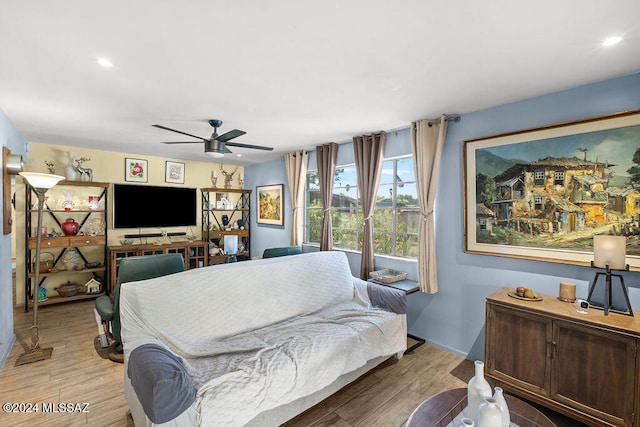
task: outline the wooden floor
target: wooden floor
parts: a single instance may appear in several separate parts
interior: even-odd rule
[[[32,312],[24,313],[23,309],[14,310],[15,331],[17,338],[9,357],[0,373],[0,402],[38,404],[40,411],[36,413],[0,413],[0,426],[74,426],[79,425],[102,426],[133,426],[123,392],[124,366],[106,359],[106,353],[97,342],[98,328],[93,311],[94,301],[80,301],[60,305],[43,307],[39,311],[41,346],[54,348],[51,359],[14,367],[17,358],[28,347]],[[468,380],[474,375],[472,362],[432,346],[425,345],[398,361],[390,360],[286,424],[288,426],[381,426],[386,427],[403,426],[411,413],[422,401],[434,394],[451,388],[465,387]],[[88,403],[87,412],[71,413],[42,413],[42,403]],[[566,423],[559,417],[558,426],[580,424]]]

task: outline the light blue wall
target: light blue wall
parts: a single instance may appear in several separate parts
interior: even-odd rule
[[[13,329],[13,306],[11,266],[11,235],[1,235],[0,240],[0,368],[1,370],[15,340],[15,335]],[[4,146],[10,149],[12,154],[24,154],[25,142],[3,112],[0,109],[0,146]],[[4,213],[0,208],[0,223],[4,222]],[[2,186],[0,186],[0,200],[2,200],[3,194]],[[0,165],[0,171],[3,171],[5,164]],[[13,232],[16,233],[15,226]]]
[[[276,160],[268,162],[245,167],[245,188],[253,190],[251,197],[251,222],[250,226],[251,234],[251,238],[250,257],[261,256],[265,248],[289,246],[290,242],[291,212],[291,201],[288,189],[288,183],[284,158],[281,158]],[[261,224],[259,226],[256,221],[257,218],[256,211],[257,204],[256,199],[256,186],[272,185],[275,184],[285,184],[284,217],[284,226],[278,226]]]
[[[484,359],[484,332],[485,298],[499,288],[520,285],[531,287],[542,294],[557,295],[559,282],[565,280],[577,283],[579,297],[586,297],[589,282],[594,274],[592,268],[470,254],[464,253],[463,218],[464,213],[462,156],[463,140],[544,125],[640,108],[640,73],[630,75],[464,115],[460,122],[449,125],[442,159],[435,213],[436,224],[437,260],[440,291],[434,295],[416,293],[409,297],[408,319],[410,331],[436,345],[472,359]],[[287,182],[283,163],[271,162],[247,167],[244,175],[262,183]],[[288,244],[289,230],[269,230],[252,228],[253,247],[267,247],[276,242]],[[410,154],[409,130],[388,133],[387,156]],[[389,258],[376,257],[376,268],[395,268],[409,272],[409,278],[416,278],[416,263]],[[640,273],[625,273],[625,281],[629,287],[632,307],[640,311]],[[351,142],[340,146],[339,164],[354,163]],[[359,255],[349,253],[348,257],[355,275],[359,273]],[[310,169],[315,168],[315,156],[310,156]]]

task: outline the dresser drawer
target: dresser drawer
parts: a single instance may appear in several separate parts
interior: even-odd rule
[[[98,236],[75,236],[69,237],[69,246],[75,247],[80,246],[103,245],[105,244],[105,236],[100,235]]]
[[[69,237],[58,237],[44,238],[44,236],[41,240],[41,246],[44,250],[44,248],[56,248],[67,247],[69,244]],[[30,238],[28,243],[29,249],[35,249],[37,242],[37,238],[34,237]]]

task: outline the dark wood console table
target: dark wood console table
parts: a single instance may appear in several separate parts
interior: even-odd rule
[[[595,426],[611,426],[640,427],[640,384],[637,379],[640,372],[640,316],[632,317],[614,313],[605,316],[603,311],[589,308],[586,313],[578,313],[574,304],[560,301],[556,296],[540,295],[542,301],[525,301],[508,296],[513,289],[504,288],[489,296],[486,303],[485,375],[491,384],[500,386],[505,390],[587,424]]]

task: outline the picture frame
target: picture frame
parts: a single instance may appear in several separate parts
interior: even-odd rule
[[[231,202],[230,193],[228,192],[220,192],[216,193],[216,203],[215,208],[219,210],[232,210],[234,209],[234,205],[232,201]]]
[[[640,249],[637,244],[640,212],[640,110],[624,112],[472,139],[463,141],[464,186],[464,251],[470,253],[577,265],[590,266],[593,259],[593,235],[601,234],[627,235],[626,261],[631,271],[640,271]]]
[[[185,163],[179,162],[169,161],[165,161],[165,182],[170,183],[184,184],[185,180]]]
[[[148,164],[147,160],[141,159],[129,158],[125,158],[125,181],[132,182],[148,182]]]
[[[257,186],[256,189],[257,223],[262,224],[284,226],[284,184],[276,184],[274,185]]]

